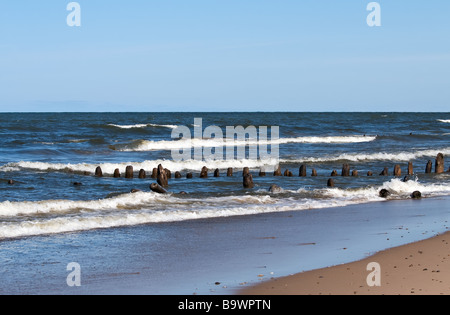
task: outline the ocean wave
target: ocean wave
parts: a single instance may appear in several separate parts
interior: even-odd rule
[[[170,210],[188,210],[213,209],[230,208],[241,205],[252,206],[280,206],[285,201],[291,201],[295,203],[295,210],[312,209],[311,205],[320,208],[323,201],[327,207],[331,204],[327,201],[349,201],[366,202],[383,200],[377,195],[381,189],[387,189],[396,197],[407,197],[414,191],[421,191],[425,197],[430,197],[450,194],[450,184],[446,183],[421,183],[418,179],[405,182],[397,178],[394,178],[377,187],[371,186],[352,189],[330,188],[323,188],[310,190],[303,188],[296,190],[282,190],[282,194],[290,194],[292,198],[297,195],[301,197],[301,203],[298,199],[278,198],[267,191],[259,190],[256,195],[234,195],[221,197],[191,198],[180,198],[172,194],[163,195],[150,192],[141,192],[125,194],[106,199],[82,201],[64,200],[56,200],[12,202],[8,201],[0,202],[0,217],[29,216],[48,214],[63,214],[72,213],[76,214],[107,211]],[[309,204],[306,208],[304,203]]]
[[[199,198],[180,198],[173,194],[161,195],[150,192],[140,192],[133,194],[126,194],[107,199],[87,201],[54,200],[35,202],[0,202],[0,216],[3,218],[0,223],[0,238],[14,238],[27,236],[52,234],[155,223],[184,221],[189,220],[236,216],[291,211],[299,211],[337,207],[366,203],[387,201],[378,195],[380,189],[388,189],[392,194],[388,199],[407,199],[412,192],[416,190],[421,191],[424,197],[430,197],[450,194],[450,184],[424,184],[417,181],[402,182],[398,179],[392,179],[377,187],[364,187],[356,189],[325,188],[321,189],[309,190],[302,188],[296,191],[283,190],[283,195],[260,191],[255,195],[230,196]]]
[[[142,210],[149,211],[158,211],[180,209],[188,210],[195,209],[200,206],[213,209],[219,204],[235,205],[268,204],[274,203],[269,196],[255,196],[251,195],[243,196],[215,197],[199,199],[195,198],[179,198],[171,194],[167,194],[163,195],[151,192],[139,192],[132,194],[124,194],[110,198],[95,200],[82,201],[64,200],[49,200],[34,202],[29,201],[19,202],[15,202],[5,201],[0,203],[0,217],[28,216],[32,216],[48,214],[57,215],[64,214],[89,215],[90,213],[136,211]]]
[[[356,162],[375,161],[387,161],[406,162],[414,160],[425,157],[434,158],[440,153],[446,155],[450,155],[450,146],[449,148],[437,149],[424,150],[420,150],[413,152],[394,152],[390,153],[386,152],[368,153],[346,153],[338,155],[321,157],[308,157],[297,159],[281,159],[280,162],[283,163],[321,163],[325,162],[346,161]]]
[[[377,136],[333,136],[321,137],[316,136],[312,137],[306,137],[284,138],[273,140],[255,140],[251,139],[227,141],[226,139],[185,139],[169,141],[169,140],[154,141],[148,140],[139,140],[129,144],[112,146],[111,148],[118,151],[130,152],[133,151],[147,151],[170,150],[182,149],[198,147],[230,147],[266,145],[277,145],[294,143],[305,144],[341,144],[356,143],[371,142],[376,140]]]
[[[112,175],[117,167],[123,174],[128,165],[132,165],[135,170],[143,169],[150,172],[160,164],[173,172],[178,171],[200,171],[205,166],[211,170],[219,169],[224,170],[228,168],[242,169],[245,167],[254,168],[265,168],[269,171],[274,169],[280,162],[276,159],[255,160],[249,159],[240,159],[238,160],[230,160],[202,161],[192,160],[176,162],[171,160],[149,160],[141,162],[104,163],[94,164],[80,163],[82,164],[73,164],[38,162],[33,162],[25,161],[9,163],[0,167],[0,172],[17,171],[24,169],[39,171],[74,172],[82,173],[87,172],[94,173],[97,166],[102,168],[103,174]]]
[[[177,125],[169,125],[151,124],[142,124],[126,125],[108,124],[108,126],[114,127],[122,129],[135,129],[151,127],[160,127],[165,128],[174,129],[178,127]]]
[[[446,123],[450,123],[450,120],[448,120],[438,119],[439,122]]]
[[[386,181],[380,189],[386,189],[391,192],[394,196],[403,197],[408,197],[412,192],[416,191],[420,191],[424,197],[432,197],[446,195],[450,195],[450,184],[446,183],[431,183],[425,184],[421,183],[418,179],[414,180],[410,180],[405,182],[397,178],[395,178],[387,182]]]
[[[160,195],[153,193],[148,193],[141,192],[134,194],[126,194],[110,198],[98,200],[84,201],[60,200],[50,200],[34,202],[29,201],[19,202],[14,202],[6,201],[0,203],[0,217],[23,216],[49,214],[49,213],[58,214],[83,211],[84,212],[92,211],[113,210],[139,209],[140,206],[147,205],[154,203],[162,204],[168,198],[164,195]]]
[[[70,139],[66,141],[69,143],[83,143],[91,141],[92,140],[86,139]]]
[[[256,214],[266,212],[283,211],[294,208],[278,203],[269,196],[235,196],[199,199],[192,199],[178,198],[170,194],[162,196],[151,192],[140,192],[135,194],[120,195],[114,198],[94,201],[78,201],[58,200],[42,201],[37,203],[27,202],[6,202],[0,203],[0,212],[3,218],[0,224],[0,238],[13,238],[36,235],[54,234],[79,231],[154,223],[184,221],[188,220]],[[16,218],[20,216],[21,221],[17,222]],[[226,207],[217,207],[221,205],[225,203]]]
[[[258,169],[263,168],[268,172],[273,171],[276,166],[280,164],[323,163],[330,163],[342,161],[359,162],[382,161],[409,162],[421,158],[435,158],[439,152],[450,156],[450,148],[444,148],[435,150],[420,150],[413,152],[397,152],[389,153],[385,152],[371,153],[346,153],[334,156],[314,157],[309,157],[290,159],[238,159],[228,160],[206,161],[188,160],[184,161],[162,160],[148,160],[140,162],[103,163],[95,164],[86,163],[72,164],[22,161],[9,163],[0,167],[0,172],[6,172],[19,171],[23,169],[38,171],[77,172],[81,173],[88,172],[92,173],[95,172],[96,167],[100,166],[104,174],[110,175],[114,174],[115,169],[119,169],[121,173],[124,173],[128,165],[132,165],[135,170],[143,169],[150,172],[160,164],[174,172],[177,171],[199,171],[205,166],[211,170],[217,169],[224,170],[228,168],[241,169],[248,167],[251,169]]]
[[[42,202],[34,209],[29,203],[5,204],[1,205],[6,208],[13,206],[13,210],[9,210],[10,214],[16,213],[22,216],[22,221],[4,219],[0,224],[0,238],[13,238],[29,236],[54,234],[138,225],[154,223],[175,222],[190,220],[280,212],[308,210],[344,206],[356,203],[361,203],[361,200],[321,200],[305,199],[299,200],[291,198],[279,199],[266,195],[258,196],[225,197],[188,200],[180,201],[180,199],[169,195],[163,200],[156,201],[153,193],[142,193],[137,196],[120,197],[116,200],[109,201],[105,200],[86,202],[54,201]],[[137,210],[120,207],[125,200],[128,206],[134,203]],[[142,203],[145,199],[148,203]],[[24,217],[23,211],[27,211]],[[48,212],[48,218],[44,217]],[[85,208],[86,204],[90,208]]]
[[[404,182],[404,181],[398,178],[393,178],[390,180],[385,182],[380,186],[370,186],[350,189],[332,188],[326,188],[309,190],[302,188],[296,191],[290,190],[282,190],[281,194],[292,193],[298,194],[311,199],[325,199],[336,200],[339,202],[344,201],[353,202],[351,201],[362,202],[370,202],[384,200],[378,196],[381,189],[387,189],[392,195],[387,199],[408,199],[413,191],[420,191],[424,197],[432,197],[450,195],[450,183],[421,183],[418,178]]]

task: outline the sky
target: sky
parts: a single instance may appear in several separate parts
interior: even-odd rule
[[[157,112],[188,111],[192,112],[265,111],[325,112],[330,111],[419,111],[450,112],[450,0],[380,0],[381,26],[369,27],[367,21],[369,0],[127,0],[78,0],[81,10],[81,27],[67,26],[69,0],[0,0],[0,112],[111,112]]]

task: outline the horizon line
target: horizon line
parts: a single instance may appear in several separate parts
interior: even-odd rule
[[[74,111],[17,111],[19,112],[11,111],[0,111],[0,114],[117,114],[150,113],[168,114],[173,113],[184,113],[188,114],[207,113],[363,113],[368,113],[366,114],[375,113],[389,113],[430,114],[450,114],[450,111],[446,112],[442,111],[352,111],[344,110],[342,111],[78,111],[80,112]]]

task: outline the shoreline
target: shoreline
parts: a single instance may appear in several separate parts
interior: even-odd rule
[[[47,236],[40,236],[0,242],[0,258],[7,262],[3,265],[5,277],[0,287],[0,294],[104,294],[233,295],[242,294],[244,288],[250,290],[257,284],[274,277],[280,278],[297,272],[317,269],[358,260],[382,250],[428,238],[448,230],[449,205],[450,195],[420,200],[397,200],[307,211],[294,211],[187,221],[171,223],[161,223]],[[66,285],[66,267],[69,262],[78,262],[82,270],[82,287],[71,288]],[[367,275],[364,265],[364,280]]]
[[[275,279],[241,290],[239,295],[445,295],[450,295],[450,232],[445,232],[434,237],[381,251],[367,258],[353,262],[305,272]],[[375,280],[371,275],[373,270],[369,264],[377,263],[380,268],[379,279],[379,286],[370,286],[368,281]]]

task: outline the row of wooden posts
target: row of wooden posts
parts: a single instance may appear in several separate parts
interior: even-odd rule
[[[158,192],[164,191],[164,188],[168,187],[168,179],[172,178],[172,172],[159,164],[158,168],[154,168],[152,172],[151,178],[156,179],[159,187],[152,185],[151,189]],[[254,188],[253,177],[248,167],[243,168],[243,184],[244,188]],[[440,152],[437,156],[435,164],[435,173],[440,174],[445,172],[444,163],[444,155]],[[342,168],[341,176],[359,176],[357,169],[352,171],[349,164],[344,164]],[[290,170],[286,170],[283,174],[279,165],[273,174],[275,176],[285,176],[290,177],[294,176]],[[127,166],[125,172],[125,178],[134,178],[134,171],[133,166]],[[307,169],[306,165],[302,165],[299,170],[299,177],[307,177]],[[400,165],[395,165],[393,175],[397,177],[402,176],[402,170]],[[200,178],[208,178],[208,169],[205,165],[200,172]],[[407,175],[413,175],[414,171],[413,162],[408,162]],[[425,170],[427,174],[432,173],[433,165],[431,159],[427,164]],[[99,177],[103,176],[102,168],[98,166],[94,174]],[[146,170],[140,169],[138,177],[142,179],[146,178]],[[380,176],[389,176],[389,168],[386,167],[380,174]],[[113,177],[117,178],[121,177],[120,169],[115,169]],[[328,187],[334,187],[334,182],[332,178],[330,178],[327,183]],[[229,177],[233,176],[233,168],[228,168],[227,175]],[[216,169],[214,173],[214,177],[220,177],[220,170]],[[339,176],[337,171],[333,170],[330,176],[332,177]],[[316,169],[312,169],[311,176],[318,176]],[[175,178],[182,178],[181,173],[177,171],[175,174]],[[193,178],[193,173],[187,173],[186,178]],[[258,176],[266,176],[265,172],[261,170]],[[369,171],[366,176],[373,176],[373,172]]]
[[[445,172],[444,163],[444,157],[442,153],[439,153],[436,159],[435,168],[435,174],[440,174]],[[341,176],[360,176],[357,170],[351,170],[350,165],[348,164],[343,164]],[[294,177],[293,173],[287,169],[283,174],[279,165],[278,168],[274,171],[273,176],[281,176]],[[127,166],[125,172],[125,178],[134,178],[134,170],[133,166]],[[307,177],[307,169],[306,165],[301,165],[299,172],[299,177]],[[433,164],[430,159],[426,165],[425,173],[429,174],[433,172]],[[402,175],[402,170],[400,165],[395,165],[393,175],[398,177]],[[208,169],[205,165],[200,172],[200,178],[208,178]],[[414,171],[413,162],[408,162],[407,175],[413,175]],[[100,166],[95,170],[95,175],[99,177],[103,177],[103,172]],[[143,179],[147,177],[145,170],[141,169],[138,174],[138,178]],[[158,176],[158,168],[153,168],[151,178],[156,179]],[[389,169],[387,166],[380,174],[380,176],[389,176]],[[120,178],[121,174],[119,169],[115,169],[113,176],[115,178]],[[227,177],[233,177],[233,168],[227,168]],[[171,179],[172,175],[171,171],[166,168],[162,168],[166,173],[168,178]],[[251,172],[247,166],[243,170],[243,177]],[[220,170],[216,169],[214,172],[214,177],[220,177]],[[330,177],[339,176],[337,170],[333,170]],[[318,176],[316,169],[312,168],[311,176]],[[175,178],[182,178],[181,173],[177,171],[175,174]],[[186,173],[186,178],[193,178],[193,173]],[[261,170],[258,176],[266,176],[265,172]],[[366,176],[373,176],[373,172],[369,171]],[[450,167],[448,171],[450,173]]]

